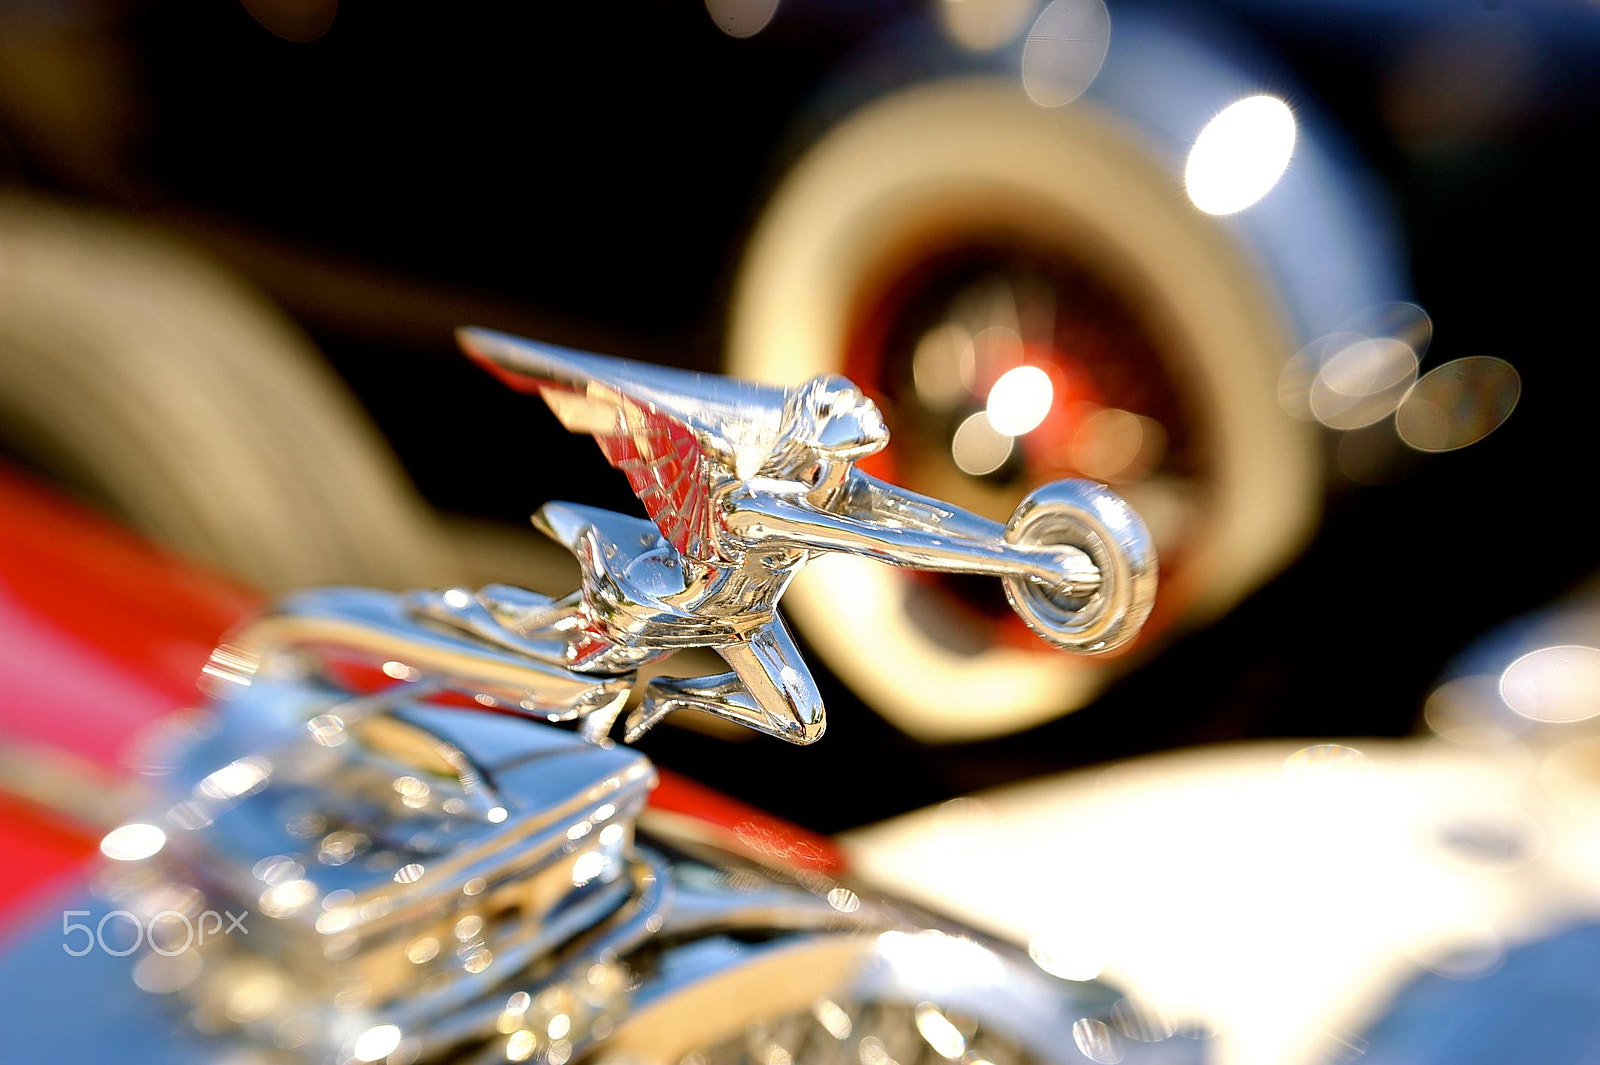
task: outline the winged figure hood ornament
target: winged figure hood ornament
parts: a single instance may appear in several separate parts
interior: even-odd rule
[[[889,440],[873,400],[843,377],[821,376],[787,389],[582,354],[481,331],[465,332],[466,351],[513,388],[540,395],[569,430],[590,435],[639,496],[646,518],[569,503],[545,503],[533,521],[578,558],[580,587],[558,598],[503,584],[405,593],[337,586],[294,593],[226,637],[204,666],[205,709],[168,718],[139,743],[140,810],[105,836],[95,890],[0,954],[0,978],[22,1001],[0,1033],[0,1058],[34,1061],[102,1060],[117,1054],[193,1063],[233,1060],[359,1063],[785,1061],[815,1052],[867,1061],[887,1047],[929,1046],[949,1059],[1053,1063],[1122,1016],[1128,1001],[1099,983],[1058,979],[1028,955],[846,879],[832,850],[742,813],[733,827],[648,810],[658,773],[647,757],[608,738],[624,710],[628,740],[676,710],[699,710],[798,744],[818,740],[826,722],[818,688],[776,608],[795,574],[819,555],[841,551],[893,565],[997,576],[1018,612],[1046,641],[1097,654],[1130,640],[1149,611],[1157,567],[1145,527],[1118,497],[1090,482],[1060,482],[1034,491],[1004,525],[874,479],[855,465]],[[727,668],[710,676],[665,678],[644,667],[689,647],[715,650]],[[1197,1062],[1198,1048],[1140,1035],[1126,1061]],[[66,933],[92,934],[103,950],[77,949]],[[99,1024],[83,1024],[83,1001],[105,1008]]]
[[[627,478],[649,520],[576,504],[548,502],[532,518],[536,526],[575,554],[582,573],[581,588],[559,599],[505,585],[418,592],[397,599],[373,592],[321,591],[294,597],[249,631],[264,646],[336,642],[390,656],[402,645],[409,665],[489,706],[554,720],[578,720],[587,739],[603,740],[638,687],[624,730],[629,743],[674,710],[696,709],[794,743],[812,743],[823,735],[826,720],[819,690],[777,608],[789,583],[806,563],[826,552],[843,552],[898,566],[999,577],[1013,608],[1040,637],[1068,651],[1095,655],[1123,645],[1136,634],[1152,607],[1158,565],[1148,530],[1124,501],[1098,483],[1058,481],[1030,493],[1005,525],[874,478],[854,464],[887,445],[889,432],[873,400],[843,376],[825,375],[785,388],[576,352],[473,328],[459,334],[466,353],[515,390],[539,394],[568,430],[593,436],[606,460]],[[710,677],[637,679],[641,667],[687,648],[712,648],[730,668]]]

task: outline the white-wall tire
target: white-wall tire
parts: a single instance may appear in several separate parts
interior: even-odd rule
[[[1176,178],[1123,122],[1083,101],[1055,111],[1037,107],[1011,83],[997,78],[929,82],[872,102],[832,129],[801,158],[771,198],[750,240],[734,289],[726,364],[732,374],[785,383],[842,368],[852,310],[864,291],[920,242],[969,229],[1020,227],[1043,242],[1061,240],[1161,306],[1171,373],[1200,410],[1213,464],[1213,503],[1191,546],[1189,573],[1201,575],[1183,610],[1189,624],[1217,615],[1278,569],[1299,546],[1318,510],[1322,477],[1314,432],[1284,415],[1275,398],[1280,363],[1293,349],[1269,284],[1220,225],[1191,206]],[[962,740],[1028,727],[1088,701],[1118,665],[994,646],[970,653],[944,647],[909,616],[907,577],[844,559],[824,559],[800,577],[786,602],[803,634],[843,680],[896,725],[926,740]]]

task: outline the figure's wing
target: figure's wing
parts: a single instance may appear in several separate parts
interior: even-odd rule
[[[578,352],[478,329],[464,329],[457,334],[466,353],[518,391],[539,393],[569,431],[593,434],[607,460],[622,472],[665,538],[684,556],[707,562],[728,561],[722,552],[709,489],[716,479],[751,473],[778,436],[785,394],[782,388]]]

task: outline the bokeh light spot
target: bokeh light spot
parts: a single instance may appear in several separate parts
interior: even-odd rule
[[[1201,131],[1189,155],[1185,172],[1185,186],[1192,203],[1204,212],[1215,215],[1233,214],[1256,203],[1275,186],[1287,168],[1296,140],[1296,122],[1285,101],[1269,95],[1258,95],[1234,102],[1213,118]]]
[[[371,1027],[356,1038],[352,1051],[353,1055],[357,1060],[364,1062],[375,1062],[387,1057],[399,1047],[402,1035],[401,1031],[396,1025],[387,1024]]]
[[[166,841],[165,833],[157,826],[137,822],[122,825],[108,832],[101,841],[100,850],[106,857],[119,861],[136,861],[151,857],[162,849]]]
[[[1037,366],[1025,365],[1009,369],[998,378],[988,394],[986,408],[989,423],[995,431],[1011,437],[1023,435],[1037,428],[1046,419],[1054,400],[1053,384],[1048,374]]]
[[[1586,720],[1600,715],[1600,649],[1586,646],[1564,645],[1538,649],[1522,656],[1509,665],[1500,678],[1500,693],[1507,706],[1520,715],[1531,720],[1550,723],[1568,723]]]
[[[1418,356],[1402,341],[1388,336],[1358,340],[1337,351],[1323,366],[1312,383],[1308,399],[1311,411],[1317,420],[1334,429],[1351,430],[1374,424],[1395,411],[1407,391],[1416,380]]]
[[[774,16],[779,5],[779,0],[705,0],[706,8],[716,26],[731,38],[747,38],[756,35],[768,25]]]
[[[982,476],[998,470],[1010,457],[1014,442],[1014,437],[997,431],[991,424],[986,412],[977,412],[963,421],[952,436],[951,449],[953,461],[964,472],[973,476]]]
[[[989,52],[1008,44],[1020,33],[1034,7],[1034,0],[940,0],[937,6],[940,25],[947,38],[959,46],[974,52]]]
[[[1485,355],[1458,359],[1431,370],[1404,396],[1396,413],[1396,427],[1402,439],[1413,448],[1426,452],[1443,452],[1458,449],[1480,441],[1506,422],[1521,396],[1521,377],[1511,363]]]
[[[1110,43],[1110,15],[1102,0],[1053,0],[1040,13],[1029,31],[1021,59],[1021,74],[1024,87],[1030,98],[1040,106],[1059,107],[1073,101],[1085,91],[1098,74],[1104,62]]]

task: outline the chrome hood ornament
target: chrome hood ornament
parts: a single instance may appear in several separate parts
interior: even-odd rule
[[[466,333],[466,349],[515,388],[541,393],[569,429],[591,433],[639,494],[651,521],[570,504],[546,504],[534,521],[579,557],[582,587],[559,600],[507,586],[398,594],[355,587],[292,594],[218,646],[205,669],[206,712],[172,718],[144,746],[145,798],[133,819],[108,833],[94,897],[70,900],[66,912],[99,949],[62,950],[63,927],[45,921],[0,956],[0,985],[12,989],[13,1023],[0,1032],[0,1057],[20,1060],[229,1061],[410,1065],[501,1062],[737,1065],[797,1061],[948,1061],[1190,1063],[1203,1049],[1166,1028],[1152,1030],[1104,983],[1060,980],[1023,953],[769,846],[757,824],[722,834],[650,806],[655,767],[607,737],[645,665],[683,648],[715,648],[731,669],[713,677],[647,680],[626,726],[631,739],[677,708],[696,708],[797,743],[818,739],[825,719],[816,687],[775,609],[794,572],[821,552],[844,551],[899,565],[1000,576],[1014,606],[1046,640],[1089,654],[1125,643],[1149,611],[1156,568],[1145,527],[1117,496],[1081,481],[1038,489],[1005,527],[874,479],[853,467],[888,439],[875,405],[846,380],[829,376],[786,390],[562,351],[488,333]],[[96,1002],[105,1020],[81,1025],[81,1002]]]
[[[396,639],[412,652],[407,667],[470,681],[480,703],[555,721],[579,719],[586,738],[605,739],[636,684],[638,668],[687,648],[712,648],[730,669],[707,677],[649,679],[625,724],[629,743],[674,710],[698,710],[798,744],[812,743],[823,735],[826,717],[817,686],[776,607],[798,570],[822,553],[843,552],[898,566],[1000,577],[1012,607],[1040,637],[1066,650],[1093,655],[1121,646],[1136,634],[1152,607],[1158,566],[1148,530],[1127,505],[1105,487],[1085,481],[1057,481],[1030,494],[1006,526],[874,478],[854,464],[888,444],[888,430],[872,399],[843,377],[823,375],[789,389],[601,357],[473,329],[459,336],[467,353],[512,388],[540,395],[568,430],[593,435],[606,459],[626,476],[650,521],[571,503],[546,503],[533,518],[535,525],[575,554],[582,571],[581,589],[559,600],[504,585],[414,593],[401,604],[369,599],[358,607],[322,594],[285,603],[280,621],[257,626],[256,634],[323,639],[336,629],[352,642],[392,658]]]

